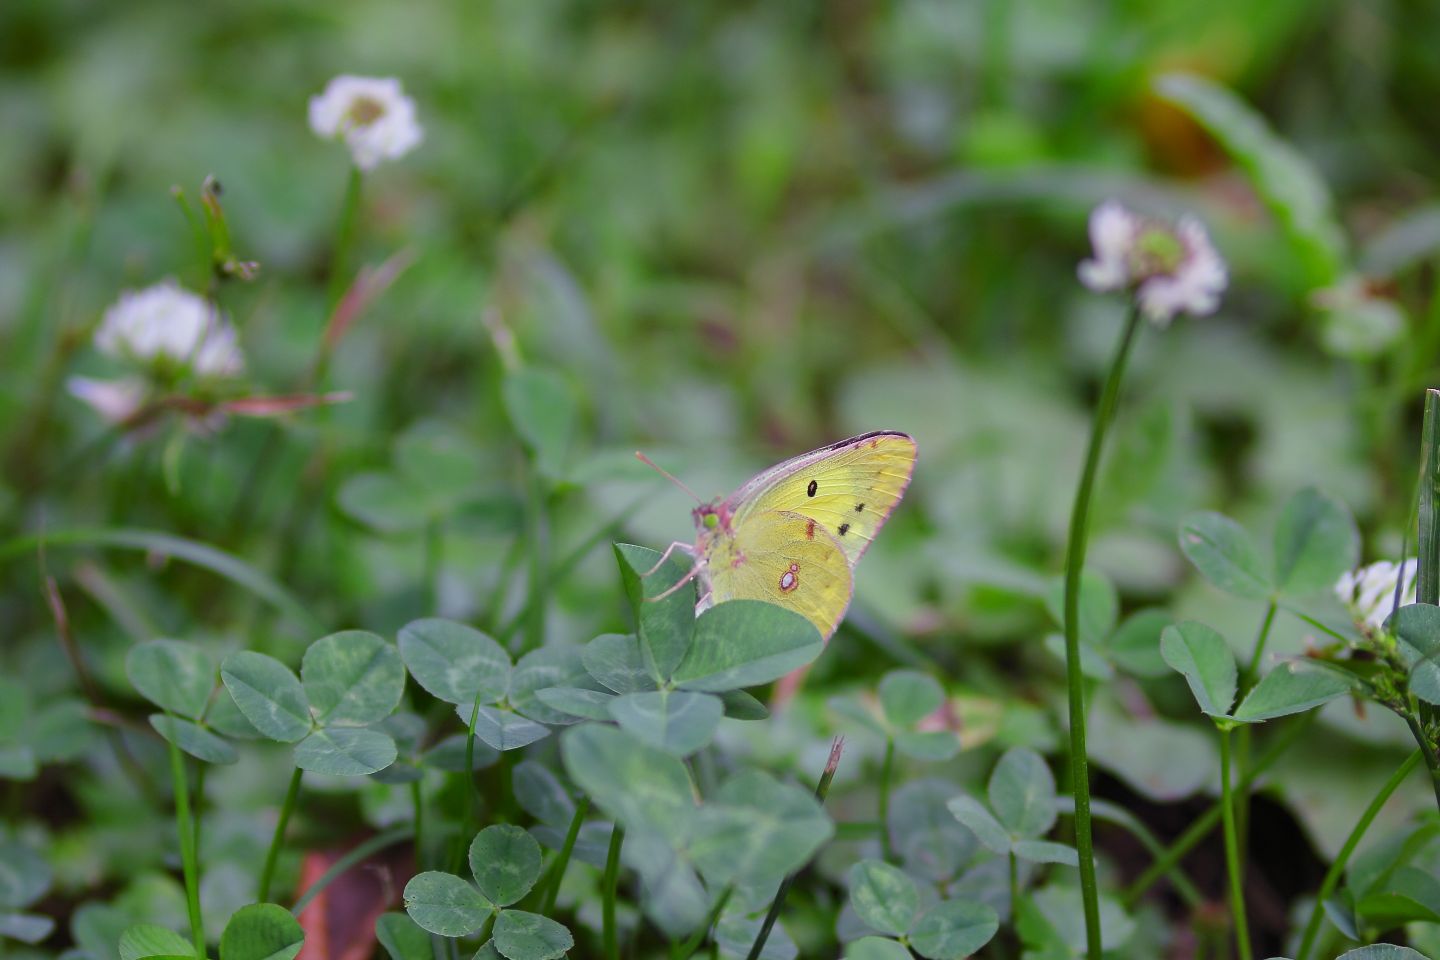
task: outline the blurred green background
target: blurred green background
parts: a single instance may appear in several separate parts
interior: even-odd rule
[[[1198,583],[1174,547],[1177,517],[1214,506],[1266,531],[1285,496],[1310,483],[1341,497],[1361,518],[1367,558],[1398,554],[1414,476],[1420,388],[1435,379],[1434,283],[1440,15],[1430,2],[948,0],[729,2],[206,3],[7,0],[0,8],[0,524],[0,664],[45,697],[74,690],[44,601],[31,533],[143,527],[212,544],[282,582],[314,620],[274,611],[210,573],[129,553],[55,548],[45,553],[104,688],[123,698],[123,656],[132,636],[158,632],[295,656],[320,625],[388,630],[428,612],[580,642],[625,619],[608,539],[659,545],[691,536],[688,500],[630,457],[638,446],[705,495],[729,491],[763,465],[853,433],[884,427],[912,432],[921,450],[914,488],[859,571],[857,608],[810,680],[815,690],[868,682],[893,663],[928,664],[1008,718],[986,734],[1046,746],[1062,664],[1047,651],[1044,597],[1058,565],[1088,414],[1125,306],[1077,284],[1088,210],[1110,196],[1157,214],[1199,214],[1231,267],[1233,283],[1218,314],[1143,333],[1100,500],[1091,564],[1117,582],[1126,611],[1154,604],[1206,619],[1248,649],[1256,612]],[[236,419],[203,436],[177,420],[143,435],[117,437],[63,388],[67,375],[113,373],[87,337],[118,292],[171,278],[204,289],[190,232],[170,192],[217,177],[238,255],[262,264],[255,281],[217,283],[214,294],[239,327],[254,393],[304,390],[323,332],[348,156],[307,129],[306,101],[337,73],[399,77],[419,107],[423,146],[365,178],[352,270],[401,254],[411,263],[339,344],[327,381],[352,401],[273,422]],[[1338,774],[1297,755],[1288,789],[1313,842],[1330,851],[1368,784],[1374,744],[1404,742],[1403,727],[1334,707],[1324,721],[1345,732],[1325,752],[1354,759]],[[1092,737],[1099,763],[1139,793],[1167,800],[1209,783],[1209,743],[1159,736],[1149,753],[1116,747],[1128,707],[1123,690],[1102,696]],[[496,331],[556,390],[547,455],[532,464],[511,425]],[[1333,332],[1364,321],[1315,308],[1316,291],[1364,275],[1366,292],[1404,321],[1395,335],[1357,348]],[[1241,115],[1222,136],[1155,85],[1174,70],[1205,78]],[[1301,624],[1282,617],[1272,651],[1301,650]],[[1181,689],[1167,679],[1154,699],[1188,717]],[[543,617],[525,608],[540,581]]]

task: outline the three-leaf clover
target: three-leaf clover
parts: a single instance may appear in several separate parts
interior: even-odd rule
[[[458,876],[440,871],[427,871],[411,878],[404,891],[405,908],[411,919],[429,933],[452,938],[475,934],[493,920],[492,939],[486,943],[508,960],[556,960],[575,946],[572,934],[564,925],[537,914],[510,908],[532,890],[541,873],[542,857],[538,842],[521,828],[510,825],[489,826],[477,834],[469,848],[469,864],[475,885]],[[392,933],[401,934],[400,928],[392,926]]]
[[[851,905],[862,922],[872,930],[885,936],[865,937],[849,944],[845,956],[857,960],[886,960],[908,956],[907,946],[929,960],[959,960],[976,952],[993,938],[998,929],[998,918],[993,908],[983,903],[958,899],[944,900],[922,911],[920,891],[915,881],[903,871],[882,861],[867,859],[853,865],[847,877]]]
[[[294,763],[302,769],[328,775],[357,776],[372,774],[389,766],[398,756],[395,740],[387,733],[373,727],[396,710],[404,691],[405,669],[396,650],[374,634],[361,631],[343,631],[314,641],[303,656],[300,679],[279,660],[254,651],[239,651],[227,657],[220,668],[223,681],[240,712],[261,735],[271,740],[295,744]]]
[[[1015,747],[1005,753],[995,767],[987,784],[988,805],[965,793],[950,799],[948,806],[955,818],[973,831],[980,843],[992,852],[1032,862],[1078,866],[1078,856],[1073,847],[1042,839],[1054,825],[1057,817],[1055,780],[1043,757],[1029,748]]]

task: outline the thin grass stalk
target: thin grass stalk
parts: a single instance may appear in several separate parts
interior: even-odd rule
[[[778,918],[790,889],[797,875],[793,872],[782,881],[754,942],[745,960],[758,960]],[[836,737],[832,742],[830,754],[815,791],[815,798],[823,805],[838,766],[844,745],[844,737]],[[888,832],[882,822],[881,827],[882,832]]]
[[[478,788],[475,782],[474,769],[474,754],[475,728],[481,703],[481,692],[477,690],[467,728],[466,739],[464,782],[464,808],[461,832],[454,847],[451,858],[450,873],[459,873],[469,841],[473,837],[476,830],[475,806],[478,799]]]
[[[525,515],[529,565],[528,569],[529,589],[525,612],[525,651],[539,649],[544,643],[547,597],[549,586],[548,551],[548,534],[544,485],[537,466],[532,458],[528,466]]]
[[[1319,931],[1324,905],[1334,891],[1352,853],[1388,799],[1421,761],[1423,750],[1417,749],[1409,755],[1402,765],[1395,771],[1367,806],[1325,875],[1308,919],[1297,955],[1297,960],[1307,960]]]
[[[1440,448],[1440,402],[1440,390],[1426,389],[1422,430],[1421,469],[1418,508],[1418,568],[1416,586],[1418,603],[1440,604]]]
[[[721,892],[703,924],[684,942],[671,951],[672,960],[689,960],[693,956],[716,923],[734,893],[734,885],[727,885]]]
[[[624,830],[617,824],[613,825],[602,882],[602,938],[604,949],[604,956],[609,960],[619,960],[620,953],[616,917],[616,905],[621,851],[623,844]]]
[[[1079,613],[1080,587],[1089,530],[1089,515],[1095,479],[1106,434],[1114,418],[1123,377],[1141,317],[1138,307],[1132,307],[1116,350],[1095,414],[1084,464],[1071,516],[1065,566],[1064,621],[1070,738],[1070,766],[1075,809],[1074,822],[1088,955],[1091,960],[1099,960],[1102,952],[1098,893],[1091,821],[1088,759],[1086,747],[1084,682],[1079,641]]]
[[[540,913],[546,916],[551,915],[555,907],[565,874],[585,818],[588,814],[590,803],[589,796],[580,798],[561,849],[551,869]]]
[[[303,774],[301,768],[297,767],[293,771],[279,817],[264,863],[258,887],[257,901],[262,903],[269,902],[269,895],[280,849],[283,845],[286,829],[297,800]]]

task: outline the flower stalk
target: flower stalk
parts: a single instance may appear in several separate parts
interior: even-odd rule
[[[1070,735],[1070,762],[1076,838],[1088,952],[1092,960],[1099,960],[1101,948],[1098,890],[1094,858],[1086,732],[1085,688],[1079,640],[1079,615],[1080,585],[1088,538],[1091,501],[1104,441],[1115,414],[1121,385],[1141,319],[1139,306],[1131,308],[1095,412],[1089,443],[1071,516],[1065,566],[1064,625]]]

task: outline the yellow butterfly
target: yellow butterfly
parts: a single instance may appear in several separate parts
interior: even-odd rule
[[[692,512],[697,532],[696,544],[673,543],[654,570],[676,549],[694,558],[694,568],[672,591],[695,577],[701,585],[697,611],[731,599],[758,599],[781,605],[806,616],[828,640],[844,616],[853,595],[853,568],[901,499],[911,479],[918,450],[912,437],[896,431],[877,431],[853,437],[787,460],[757,475],[730,496],[703,504]]]

